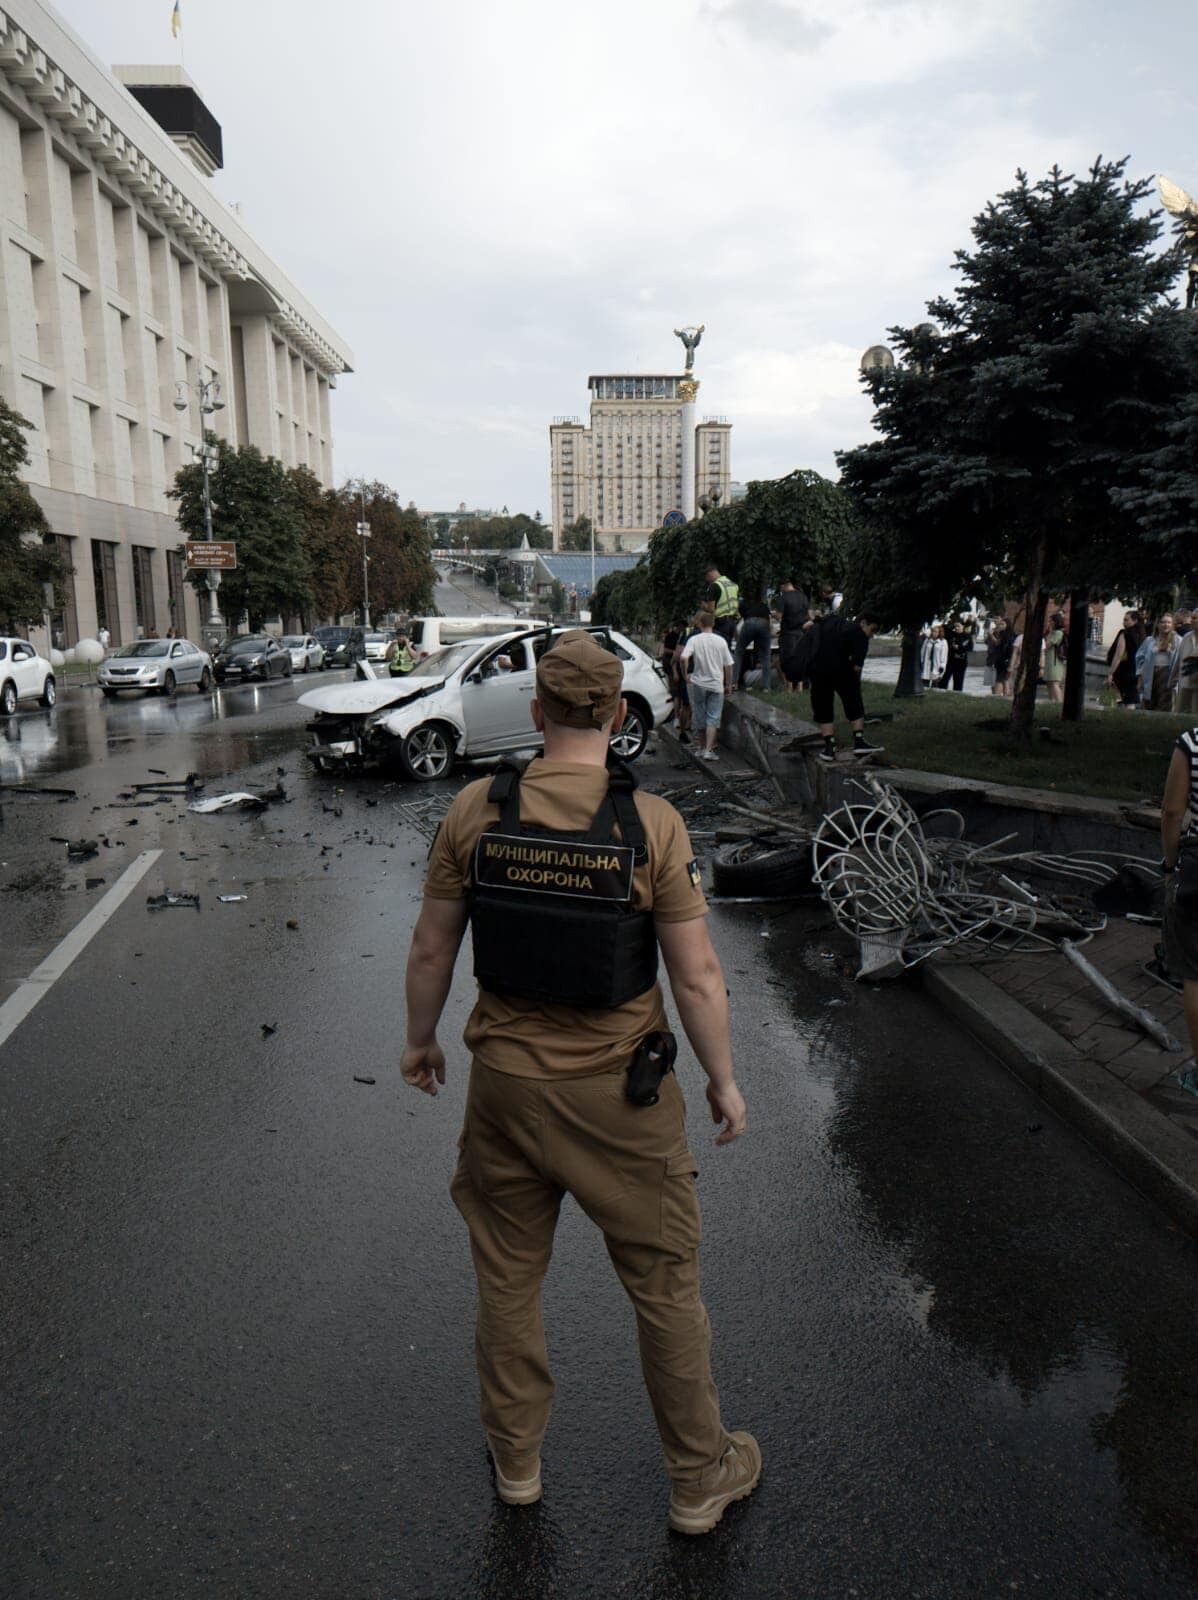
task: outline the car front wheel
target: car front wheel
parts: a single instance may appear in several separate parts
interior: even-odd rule
[[[42,692],[39,698],[39,703],[46,708],[52,708],[56,702],[56,681],[52,675],[48,675],[44,681]]]
[[[175,695],[177,686],[174,672],[168,670],[165,675],[161,689],[161,694],[165,697],[171,698]]]
[[[435,781],[448,775],[452,763],[453,751],[452,740],[444,728],[430,724],[417,728],[405,736],[399,743],[399,760],[402,772],[408,780],[420,782]]]
[[[619,732],[610,739],[610,749],[621,760],[632,761],[638,758],[643,752],[649,737],[650,726],[646,713],[637,705],[629,704],[625,720]]]

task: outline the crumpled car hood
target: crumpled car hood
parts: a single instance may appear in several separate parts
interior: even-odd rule
[[[330,715],[351,716],[368,716],[441,686],[445,679],[422,675],[418,680],[392,679],[366,681],[316,688],[300,696],[297,703],[308,709]]]

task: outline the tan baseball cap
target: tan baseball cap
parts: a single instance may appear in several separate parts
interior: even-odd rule
[[[623,674],[622,662],[586,631],[573,629],[563,634],[541,657],[536,670],[537,695],[548,719],[558,724],[599,729],[614,718],[621,697]]]

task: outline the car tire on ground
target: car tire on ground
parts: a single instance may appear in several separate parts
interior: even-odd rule
[[[400,768],[406,779],[419,782],[435,781],[449,775],[453,759],[453,739],[444,727],[433,722],[416,728],[400,740],[398,750]]]
[[[784,845],[758,840],[746,840],[724,847],[712,861],[712,891],[718,895],[734,897],[748,896],[768,898],[782,898],[814,892],[811,844],[800,841]]]
[[[168,670],[165,675],[160,693],[165,697],[169,698],[174,697],[177,687],[176,677],[173,671]]]
[[[56,681],[53,675],[47,675],[43,685],[43,689],[39,699],[39,704],[48,709],[53,707],[56,703],[57,694],[56,689]]]
[[[9,716],[15,714],[17,707],[17,692],[15,684],[11,680],[6,682],[0,690],[0,715]]]
[[[107,685],[101,685],[101,692],[106,699],[110,699],[115,698],[117,692],[115,688]]]
[[[289,657],[284,660],[282,675],[285,679],[291,679],[293,672],[292,664]]]
[[[625,721],[619,733],[610,740],[610,748],[622,761],[635,761],[643,752],[648,741],[651,725],[649,716],[639,703],[629,701]]]
[[[198,686],[199,692],[204,695],[210,694],[213,689],[213,676],[211,671],[206,665],[202,671]]]

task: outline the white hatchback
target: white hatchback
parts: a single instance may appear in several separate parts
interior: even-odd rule
[[[318,770],[334,770],[348,762],[394,761],[408,780],[430,781],[447,776],[455,759],[481,759],[541,746],[541,739],[532,726],[529,707],[535,691],[535,662],[564,628],[508,630],[502,637],[456,643],[425,659],[404,677],[384,680],[370,676],[352,684],[315,689],[301,696],[299,703],[318,714],[307,727],[312,739],[307,754]],[[624,726],[611,742],[614,754],[631,761],[642,753],[653,730],[672,716],[672,703],[665,677],[657,663],[627,637],[609,628],[587,630],[624,662],[623,695],[629,708]]]
[[[53,707],[56,700],[56,682],[51,663],[40,656],[28,641],[15,636],[0,636],[0,715],[7,717],[15,713],[20,701],[35,700],[45,707]]]

